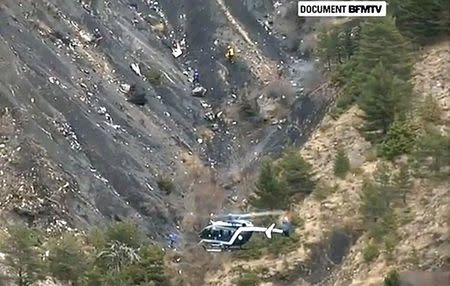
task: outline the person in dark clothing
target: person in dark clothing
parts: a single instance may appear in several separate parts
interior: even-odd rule
[[[194,72],[193,78],[193,82],[194,84],[198,84],[200,83],[199,80],[199,74],[198,69],[195,69]]]

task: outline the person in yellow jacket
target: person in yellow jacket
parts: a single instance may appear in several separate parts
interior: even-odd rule
[[[234,48],[230,45],[227,46],[227,51],[225,55],[225,56],[230,62],[234,62],[234,58],[235,54]]]

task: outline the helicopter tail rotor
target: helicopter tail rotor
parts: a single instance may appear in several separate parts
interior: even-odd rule
[[[272,237],[272,232],[275,226],[275,224],[272,224],[266,229],[265,234],[268,239],[271,239]]]

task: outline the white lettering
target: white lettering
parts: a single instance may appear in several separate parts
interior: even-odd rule
[[[387,5],[386,1],[298,1],[298,15],[304,17],[382,17],[386,16],[386,11]]]

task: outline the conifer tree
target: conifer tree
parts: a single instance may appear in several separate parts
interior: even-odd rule
[[[345,80],[344,92],[351,94],[351,96],[357,98],[366,88],[364,84],[372,71],[378,64],[382,65],[386,71],[400,79],[405,81],[409,79],[412,66],[412,60],[411,45],[400,33],[396,27],[393,19],[386,17],[386,18],[374,20],[369,20],[363,23],[361,27],[360,38],[358,45],[358,50],[352,58],[352,62],[353,68],[346,67],[351,72]]]
[[[334,167],[334,174],[339,177],[344,179],[350,169],[350,161],[343,148],[338,148],[335,160]]]
[[[278,165],[280,169],[280,180],[286,184],[286,189],[290,197],[300,193],[301,194],[310,194],[314,189],[316,184],[312,177],[313,177],[312,166],[301,156],[297,150],[289,148],[284,154],[281,159]]]
[[[412,88],[410,84],[400,79],[396,76],[381,63],[378,63],[370,73],[366,82],[363,86],[361,97],[359,101],[359,106],[365,111],[366,123],[364,129],[368,139],[374,142],[379,142],[383,139],[389,128],[396,118],[402,119],[405,115],[410,106],[410,100],[412,92]]]
[[[422,43],[426,43],[430,39],[442,35],[448,35],[450,32],[450,1],[446,0],[391,0],[393,14],[396,19],[396,23],[400,30],[405,32],[410,37]]]
[[[317,53],[320,58],[326,63],[328,69],[331,70],[331,67],[338,57],[338,32],[337,28],[327,28],[325,27],[321,29],[318,38]]]
[[[277,173],[272,162],[267,160],[262,163],[260,173],[256,185],[257,188],[255,192],[256,197],[251,200],[252,205],[258,208],[263,208],[276,209],[281,206],[285,207],[287,203],[288,199],[288,193],[284,190],[283,185],[277,178]]]
[[[427,165],[433,172],[437,174],[445,167],[450,166],[450,137],[442,135],[438,130],[429,130],[427,134],[418,139],[417,143],[417,147],[415,151],[415,156],[419,163],[423,165]],[[431,158],[431,165],[429,159],[429,158]]]
[[[5,265],[9,267],[14,274],[13,280],[15,281],[18,286],[26,286],[30,285],[43,277],[43,272],[44,266],[39,255],[40,255],[39,242],[40,240],[38,232],[26,226],[18,224],[8,227],[8,236],[4,239],[2,239],[0,246],[0,252],[5,253]]]
[[[387,18],[366,21],[362,26],[361,35],[358,52],[355,56],[357,63],[357,71],[361,73],[369,73],[377,64],[382,63],[385,68],[400,79],[408,80],[409,78],[412,66],[412,53],[411,44],[398,30],[392,18],[386,17]]]
[[[65,234],[60,238],[51,240],[49,243],[50,247],[49,248],[48,267],[52,276],[64,282],[70,282],[74,286],[79,284],[84,273],[87,269],[87,258],[82,249],[82,245],[78,238],[71,234]]]
[[[398,156],[404,154],[409,154],[413,149],[415,143],[416,135],[416,131],[410,121],[405,121],[397,120],[392,124],[387,133],[384,141],[379,147],[379,154],[389,160],[393,160]]]
[[[393,180],[394,186],[395,187],[397,192],[400,196],[401,197],[404,204],[406,204],[406,197],[412,186],[412,183],[409,171],[409,169],[408,165],[404,164],[403,163],[400,167],[398,174],[395,175]]]

